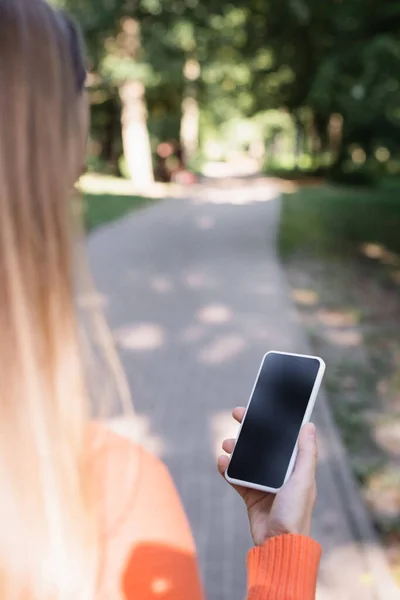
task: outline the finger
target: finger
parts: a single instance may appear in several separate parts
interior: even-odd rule
[[[229,465],[230,459],[227,455],[221,455],[218,459],[218,469],[220,474],[225,478],[225,474]],[[249,490],[240,486],[235,486],[237,485],[230,484],[233,489],[236,490],[239,495],[244,499],[249,492]]]
[[[317,453],[316,429],[314,424],[310,423],[304,426],[299,436],[298,449],[298,454],[294,474],[298,479],[311,486],[314,484],[316,471],[318,451]]]
[[[227,469],[229,465],[230,458],[224,454],[218,458],[218,470],[225,480],[225,474]],[[231,483],[229,485],[240,495],[247,504],[246,498],[252,490],[248,490],[247,488],[244,488],[239,485],[235,485]]]
[[[221,475],[224,475],[229,465],[229,457],[225,455],[223,455],[218,458],[218,469]]]
[[[244,416],[246,409],[243,407],[237,407],[233,410],[232,414],[234,419],[239,423],[241,423],[244,417]]]
[[[235,439],[231,439],[233,438],[224,440],[223,444],[222,445],[222,449],[229,454],[231,454],[233,451],[235,444]]]

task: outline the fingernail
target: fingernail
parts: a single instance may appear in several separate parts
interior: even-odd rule
[[[316,437],[316,428],[314,424],[313,423],[309,423],[307,427],[307,433],[310,438],[315,439]]]

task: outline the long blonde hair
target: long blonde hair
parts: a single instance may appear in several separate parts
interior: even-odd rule
[[[88,414],[88,393],[83,369],[74,293],[71,205],[68,195],[78,164],[80,129],[80,95],[78,91],[69,28],[62,17],[42,0],[0,0],[0,599],[5,600],[26,598],[84,600],[93,598],[96,580],[98,545],[93,493],[88,475],[85,439]]]

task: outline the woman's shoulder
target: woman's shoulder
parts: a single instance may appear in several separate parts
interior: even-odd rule
[[[143,446],[129,438],[114,431],[105,425],[97,424],[91,424],[88,430],[88,474],[93,485],[102,535],[107,538],[124,524],[132,526],[143,519],[149,491],[157,482],[169,478],[168,471],[160,459],[146,450]]]
[[[117,540],[120,547],[132,546],[134,543],[156,541],[160,543],[176,544],[194,553],[194,543],[181,502],[168,470],[160,459],[132,440],[102,426],[95,425],[91,427],[89,438],[90,450],[90,470],[95,482],[101,534],[108,544]]]
[[[167,469],[157,456],[147,450],[131,437],[117,432],[111,427],[105,424],[93,423],[88,429],[89,464],[92,471],[99,476],[104,484],[111,480],[119,482],[119,486],[129,486],[138,479],[139,474],[145,472],[149,478],[153,472],[158,473]]]

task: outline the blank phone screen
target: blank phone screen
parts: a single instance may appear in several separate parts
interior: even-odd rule
[[[247,413],[228,468],[228,477],[273,488],[280,488],[283,484],[320,367],[318,359],[274,353],[270,353],[265,357],[251,400]]]

